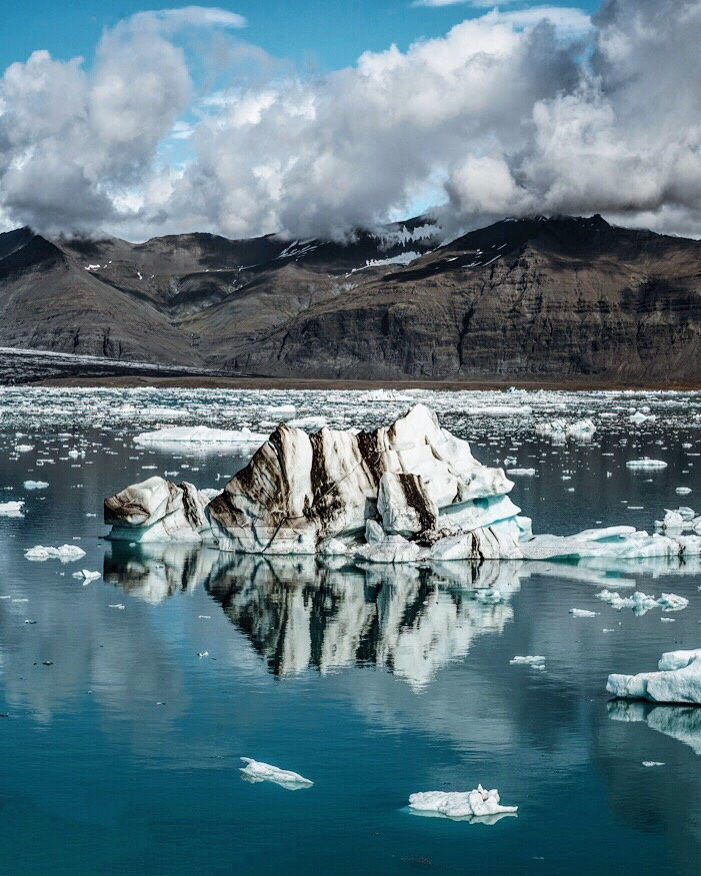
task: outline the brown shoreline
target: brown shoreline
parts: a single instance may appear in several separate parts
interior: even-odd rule
[[[47,378],[22,384],[26,386],[85,388],[97,387],[116,388],[141,388],[145,387],[176,388],[315,390],[421,389],[451,391],[468,390],[502,390],[512,387],[530,390],[544,389],[550,390],[587,391],[618,390],[643,391],[647,390],[670,391],[701,391],[701,380],[689,383],[664,382],[655,380],[631,382],[619,379],[576,378],[568,380],[545,378],[541,380],[506,377],[502,379],[438,380],[367,380],[258,377],[213,377],[205,376],[159,377],[134,375],[88,377],[72,376]]]

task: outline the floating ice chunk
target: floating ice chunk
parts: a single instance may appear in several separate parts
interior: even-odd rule
[[[297,773],[289,770],[282,769],[266,763],[257,761],[247,757],[240,757],[241,761],[245,763],[245,767],[240,768],[241,777],[251,782],[271,781],[288,790],[297,790],[311,787],[313,782]]]
[[[531,477],[535,475],[535,468],[511,468],[507,469],[508,476],[525,477]]]
[[[646,457],[641,459],[629,460],[626,463],[626,467],[635,470],[659,470],[667,468],[668,462]]]
[[[590,440],[596,431],[596,427],[594,423],[590,418],[580,420],[570,423],[562,419],[556,419],[550,422],[536,424],[535,433],[538,434],[551,437],[554,441],[563,441],[567,439],[572,438],[579,440]]]
[[[34,449],[34,445],[24,444],[19,444],[15,446],[15,451],[18,453],[26,453],[31,451]]]
[[[436,813],[454,819],[470,819],[501,814],[512,814],[517,812],[518,806],[501,806],[498,789],[486,790],[479,784],[475,790],[464,792],[429,791],[411,794],[409,798],[409,808],[418,811]]]
[[[606,690],[618,698],[643,699],[665,703],[692,703],[701,704],[701,649],[669,652],[663,654],[658,664],[659,671],[644,672],[633,675],[611,674],[608,678]]]
[[[124,610],[125,608],[124,604],[120,603],[116,603],[118,604],[109,604],[108,607],[111,608],[119,610]]]
[[[24,489],[29,490],[41,490],[45,489],[49,487],[49,482],[30,480],[26,480],[23,485]]]
[[[282,405],[280,406],[268,406],[265,410],[268,417],[283,422],[295,417],[296,415],[296,407],[293,405]]]
[[[641,616],[654,608],[659,607],[666,612],[682,610],[688,606],[688,599],[671,593],[663,593],[659,599],[652,595],[648,595],[641,592],[636,592],[627,597],[622,597],[619,593],[610,591],[606,589],[596,594],[597,598],[609,603],[614,608],[619,611],[626,607],[630,607],[636,615]]]
[[[9,517],[16,518],[24,516],[23,508],[25,503],[21,500],[17,501],[0,502],[0,517]]]
[[[63,563],[72,562],[85,556],[85,551],[76,545],[65,544],[59,547],[47,547],[40,545],[27,549],[24,555],[27,560],[41,562],[50,559],[58,559]]]
[[[640,411],[637,411],[629,417],[629,421],[636,425],[639,425],[646,421],[653,422],[657,419],[656,415],[652,414],[647,414]]]
[[[687,495],[691,493],[692,489],[686,486],[680,486],[675,489],[675,492],[679,495]]]
[[[74,573],[72,577],[78,579],[82,579],[85,585],[89,584],[91,581],[99,579],[102,574],[96,571],[91,571],[86,569],[82,569],[81,571]]]
[[[134,443],[140,446],[159,447],[167,449],[180,449],[193,446],[200,450],[210,448],[215,450],[219,448],[240,446],[247,447],[257,447],[263,444],[269,436],[262,433],[255,433],[246,427],[240,430],[225,430],[212,428],[205,426],[197,427],[171,427],[138,434],[134,438]]]
[[[327,418],[322,415],[313,415],[290,420],[287,425],[294,428],[298,428],[307,431],[317,431],[327,425]]]
[[[529,665],[538,668],[545,668],[545,657],[538,655],[528,655],[526,656],[515,656],[510,661],[510,665]]]
[[[665,765],[665,762],[649,761],[643,761],[642,766],[647,768],[663,766]]]
[[[597,616],[598,613],[593,611],[576,608],[571,608],[569,612],[572,616],[582,618],[589,618]]]

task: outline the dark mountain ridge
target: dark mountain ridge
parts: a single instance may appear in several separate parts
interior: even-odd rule
[[[701,380],[701,242],[617,227],[597,215],[587,218],[541,216],[501,221],[440,245],[439,229],[420,217],[373,233],[359,230],[346,242],[286,239],[273,235],[239,241],[202,233],[162,236],[136,245],[117,238],[48,240],[24,227],[0,236],[0,346],[42,349],[196,368],[214,368],[226,373],[297,377],[381,379],[559,378],[576,380],[584,376],[660,383]]]

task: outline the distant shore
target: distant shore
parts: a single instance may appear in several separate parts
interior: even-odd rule
[[[362,390],[391,389],[398,390],[417,389],[451,391],[505,390],[511,387],[527,390],[601,391],[606,390],[691,391],[701,391],[701,381],[680,383],[657,381],[653,380],[629,382],[620,379],[606,378],[576,377],[564,380],[553,378],[534,379],[517,377],[436,380],[368,380],[260,377],[214,377],[194,376],[160,377],[137,375],[83,377],[72,375],[64,377],[51,377],[21,384],[27,386],[64,387],[153,388],[304,390]]]

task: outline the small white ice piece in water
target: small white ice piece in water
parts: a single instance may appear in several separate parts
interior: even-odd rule
[[[509,468],[506,473],[510,476],[514,476],[531,477],[535,475],[535,468]]]
[[[642,766],[647,768],[654,767],[664,766],[666,762],[647,761],[643,761]]]
[[[85,585],[89,584],[91,581],[99,579],[101,576],[100,572],[83,569],[78,572],[74,573],[72,577],[76,579],[82,579]]]
[[[455,819],[470,819],[503,814],[513,814],[517,812],[518,806],[501,806],[498,789],[486,790],[479,784],[475,790],[464,792],[429,791],[411,794],[409,798],[409,807],[415,811],[438,814]]]
[[[124,604],[120,603],[116,603],[118,604],[109,604],[108,607],[111,608],[119,610],[124,610],[125,608]]]
[[[575,608],[570,608],[570,614],[575,617],[584,618],[588,618],[595,617],[598,613],[593,611]]]
[[[666,468],[668,464],[665,461],[653,459],[645,457],[645,458],[634,460],[629,460],[625,463],[627,468],[641,470],[658,470]]]
[[[545,669],[545,657],[540,655],[528,655],[526,656],[514,656],[510,661],[510,665],[528,665],[538,669]]]
[[[272,765],[246,757],[240,757],[241,761],[247,766],[240,768],[241,778],[251,782],[271,781],[288,790],[296,790],[311,787],[314,782],[293,771],[281,769]]]
[[[12,501],[0,503],[0,517],[11,517],[15,518],[24,516],[23,509],[24,501]]]
[[[58,559],[63,563],[72,562],[85,556],[85,551],[76,545],[65,544],[57,548],[55,547],[47,547],[40,545],[27,549],[24,555],[27,560],[43,562],[49,559]]]
[[[24,489],[29,490],[40,490],[45,489],[49,487],[49,482],[30,480],[26,480],[23,485]]]

